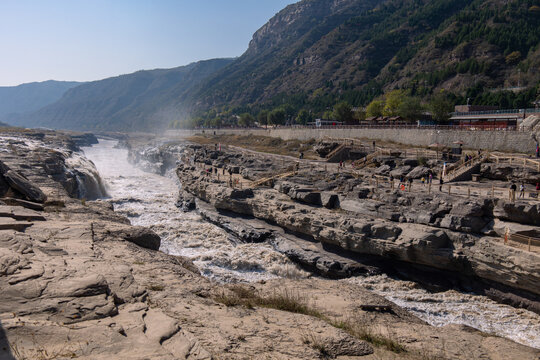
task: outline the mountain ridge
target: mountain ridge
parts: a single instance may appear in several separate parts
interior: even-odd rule
[[[486,0],[412,1],[392,0],[380,1],[347,0],[339,1],[304,0],[286,7],[255,33],[247,51],[234,63],[210,77],[197,95],[203,105],[192,107],[195,112],[225,105],[238,106],[271,102],[274,96],[304,94],[304,102],[309,102],[316,92],[331,95],[334,102],[344,100],[355,106],[364,106],[375,97],[396,88],[406,89],[414,95],[428,97],[443,89],[452,92],[456,102],[469,98],[477,103],[488,102],[488,89],[502,89],[518,83],[526,87],[537,87],[540,77],[536,70],[540,65],[540,1],[513,0],[509,1]],[[313,26],[310,10],[315,4],[324,10]],[[512,106],[503,102],[502,106]]]
[[[241,113],[257,116],[263,111],[284,107],[289,120],[302,112],[321,117],[340,101],[361,109],[374,99],[395,89],[424,102],[429,101],[442,91],[452,104],[463,103],[469,99],[472,104],[495,105],[505,108],[527,107],[540,93],[540,5],[539,0],[302,0],[284,8],[255,32],[247,50],[239,58],[208,60],[172,69],[147,70],[84,84],[68,91],[61,99],[31,114],[12,119],[17,124],[84,130],[154,130],[164,128],[169,123],[179,126],[192,126],[195,120],[203,118],[203,124],[235,123]],[[504,91],[518,85],[523,88],[522,92]],[[207,121],[209,113],[217,121]]]
[[[48,81],[26,83],[14,86],[0,86],[0,120],[11,114],[28,112],[37,110],[42,107],[52,103],[60,99],[65,92],[70,89],[84,83],[82,82],[47,80]]]
[[[198,62],[170,69],[142,70],[132,73],[90,82],[67,91],[64,96],[54,103],[46,106],[33,113],[9,119],[14,125],[31,126],[41,126],[74,130],[113,130],[117,131],[144,130],[154,130],[165,127],[170,120],[185,117],[186,114],[178,100],[190,89],[215,70],[227,65],[233,59],[213,59]]]

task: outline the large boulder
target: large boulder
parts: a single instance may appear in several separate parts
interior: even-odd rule
[[[292,198],[291,199],[313,205],[321,205],[321,196],[320,192],[317,192],[310,189],[298,189],[290,191],[288,195]]]
[[[9,170],[3,174],[4,178],[10,187],[16,190],[20,193],[28,200],[32,202],[43,203],[45,202],[47,198],[45,194],[36,186],[22,176],[13,170]]]
[[[399,178],[400,176],[404,176],[408,174],[411,171],[412,167],[407,165],[406,166],[402,166],[398,167],[389,173],[395,178]]]
[[[540,205],[538,204],[519,203],[519,202],[514,203],[503,201],[499,201],[497,205],[494,210],[494,216],[499,219],[504,220],[530,225],[540,226]]]
[[[407,177],[410,178],[417,179],[423,177],[427,177],[429,170],[429,168],[422,166],[417,166],[411,171],[407,174]]]
[[[331,209],[335,208],[339,206],[339,198],[337,194],[336,193],[328,192],[324,191],[326,192],[321,192],[320,195],[321,205],[325,207],[326,208]]]
[[[139,246],[153,250],[159,250],[161,243],[160,237],[154,232],[146,227],[125,225],[123,224],[110,223],[103,227],[93,226],[94,238],[95,241],[113,240],[120,241],[129,241]]]
[[[195,197],[191,194],[190,194],[185,191],[180,191],[175,206],[181,209],[182,211],[187,212],[194,210],[195,210],[196,206]]]
[[[142,247],[154,250],[159,250],[161,239],[156,233],[149,229],[144,227],[137,227],[131,227],[127,229],[123,232],[123,236],[125,240],[136,244]]]

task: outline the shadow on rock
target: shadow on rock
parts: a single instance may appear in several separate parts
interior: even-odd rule
[[[0,321],[0,359],[5,360],[14,360],[16,359],[14,355],[12,354],[10,346],[5,332],[2,326],[2,324]]]

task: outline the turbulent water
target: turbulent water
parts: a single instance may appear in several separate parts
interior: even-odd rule
[[[198,213],[182,213],[175,206],[179,185],[173,174],[162,176],[144,172],[127,163],[127,150],[114,149],[115,141],[100,140],[100,145],[84,149],[86,154],[95,164],[105,182],[116,211],[126,214],[134,225],[149,226],[162,237],[161,250],[167,253],[190,257],[205,276],[224,282],[241,281],[255,281],[280,277],[306,277],[306,273],[300,270],[284,256],[265,244],[241,244],[233,239],[223,230],[202,220]],[[540,316],[531,312],[496,303],[483,296],[465,294],[454,291],[431,293],[419,288],[415,283],[391,279],[383,275],[364,278],[356,278],[344,280],[370,289],[411,312],[434,326],[442,326],[453,323],[463,324],[540,349]]]
[[[100,140],[99,145],[84,149],[86,156],[94,162],[103,179],[116,211],[127,216],[133,225],[149,226],[160,235],[162,242],[160,250],[166,253],[185,256],[191,258],[205,276],[224,282],[265,280],[285,276],[303,277],[308,275],[299,269],[285,256],[273,250],[271,246],[263,244],[244,244],[235,242],[225,231],[216,226],[204,221],[196,212],[184,213],[174,206],[178,194],[179,184],[171,172],[168,177],[144,172],[127,162],[127,150],[114,148],[116,141]]]

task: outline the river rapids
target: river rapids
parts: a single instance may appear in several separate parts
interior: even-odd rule
[[[203,275],[220,282],[251,282],[283,277],[303,278],[311,275],[300,269],[287,258],[266,244],[244,244],[237,241],[220,228],[203,220],[196,212],[184,213],[176,208],[175,203],[180,185],[173,172],[164,176],[144,172],[127,162],[127,150],[115,148],[116,141],[101,139],[99,144],[84,149],[86,156],[94,162],[106,186],[116,211],[128,217],[132,224],[149,227],[161,236],[162,242],[160,250],[169,254],[185,256],[192,259]],[[497,303],[484,296],[463,293],[452,290],[438,293],[428,292],[412,282],[396,280],[383,275],[368,277],[359,277],[343,280],[371,290],[411,312],[431,325],[440,326],[451,324],[464,324],[492,334],[508,338],[525,345],[540,348],[540,315],[528,311]]]

